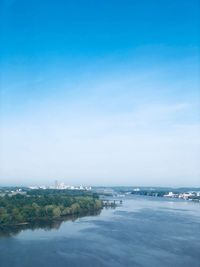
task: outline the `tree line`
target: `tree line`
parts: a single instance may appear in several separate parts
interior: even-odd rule
[[[32,222],[36,220],[43,220],[54,219],[69,215],[81,214],[91,212],[98,210],[102,208],[102,202],[98,198],[96,194],[77,192],[73,193],[66,190],[61,191],[51,190],[32,190],[25,195],[17,194],[12,196],[6,195],[0,198],[0,225],[7,225],[24,223],[28,223]]]

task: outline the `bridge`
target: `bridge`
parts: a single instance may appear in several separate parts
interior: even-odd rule
[[[103,205],[105,207],[116,207],[117,205],[121,205],[123,203],[122,200],[116,199],[102,199]]]

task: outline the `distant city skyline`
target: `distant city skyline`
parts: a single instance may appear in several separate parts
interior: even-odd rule
[[[157,0],[126,1],[66,1],[62,0],[46,1],[3,0],[0,4],[0,49],[1,53],[0,68],[0,185],[15,185],[50,184],[57,179],[67,184],[99,185],[158,186],[200,186],[200,82],[199,13],[200,9],[198,0],[186,1],[170,1],[165,2]]]

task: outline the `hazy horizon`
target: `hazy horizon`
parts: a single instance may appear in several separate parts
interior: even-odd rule
[[[88,1],[43,1],[3,0],[0,4],[0,70],[0,185],[18,185],[53,184],[56,179],[69,184],[100,185],[128,185],[194,187],[200,186],[200,83],[199,77],[200,65],[199,38],[199,0],[185,1],[169,1],[165,2],[157,0],[149,1]]]
[[[75,183],[71,182],[70,184],[67,180],[68,179],[63,179],[59,180],[56,180],[60,183],[64,183],[65,185],[74,186],[90,186],[93,188],[102,188],[100,187],[107,188],[112,188],[117,187],[130,188],[128,187],[137,188],[169,188],[173,189],[184,188],[191,188],[200,189],[200,186],[198,185],[192,185],[188,184],[182,185],[184,184],[178,185],[179,184],[174,185],[166,184],[162,185],[156,184],[100,184],[102,183],[97,184],[79,183]],[[25,187],[31,187],[35,186],[39,188],[41,186],[47,186],[47,188],[48,188],[55,185],[55,181],[49,181],[46,183],[29,183],[23,182],[25,183],[11,183],[13,182],[8,183],[4,183],[0,184],[0,187],[18,187],[16,188]]]

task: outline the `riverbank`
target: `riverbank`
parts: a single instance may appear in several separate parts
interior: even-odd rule
[[[68,216],[85,214],[89,212],[94,212],[102,209],[103,205],[101,200],[99,200],[97,195],[75,195],[71,196],[67,191],[61,192],[57,192],[49,190],[44,193],[43,191],[31,191],[31,195],[28,194],[24,195],[6,196],[0,197],[0,226],[13,225],[19,225],[31,223],[35,221],[39,221],[43,220],[46,221],[50,220],[61,219]]]

